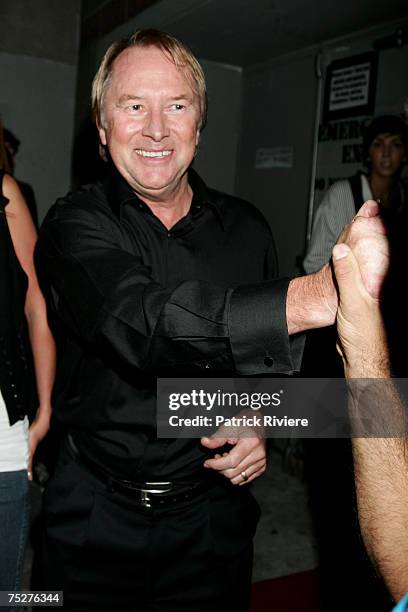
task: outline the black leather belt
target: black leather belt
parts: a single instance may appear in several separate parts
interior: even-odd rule
[[[176,485],[171,482],[154,482],[138,483],[131,481],[122,479],[118,479],[112,476],[86,456],[78,449],[70,434],[67,436],[69,448],[77,463],[81,465],[93,475],[98,480],[106,486],[108,491],[112,493],[116,491],[124,494],[140,505],[147,508],[159,507],[163,507],[194,499],[207,490],[211,488],[211,483],[205,481],[190,485]]]

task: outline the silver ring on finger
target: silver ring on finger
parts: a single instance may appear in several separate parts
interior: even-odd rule
[[[242,471],[240,474],[243,479],[243,481],[247,481],[249,477],[248,476],[246,473],[246,471]]]

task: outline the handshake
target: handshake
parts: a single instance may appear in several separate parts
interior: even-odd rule
[[[344,229],[333,250],[332,264],[338,293],[338,306],[336,317],[338,336],[338,349],[342,357],[347,378],[386,378],[390,376],[390,369],[386,337],[380,307],[381,290],[389,267],[389,247],[384,225],[379,215],[379,207],[374,201],[367,201],[361,208],[351,224]]]

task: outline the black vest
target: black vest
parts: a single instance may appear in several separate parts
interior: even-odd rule
[[[37,405],[37,400],[33,365],[24,310],[25,299],[28,283],[27,277],[22,268],[15,253],[8,226],[5,209],[8,202],[2,192],[2,187],[4,172],[0,168],[0,387],[7,409],[10,425],[28,415],[30,420],[34,418]]]
[[[361,172],[357,172],[356,174],[348,179],[353,196],[355,207],[356,214],[364,203],[363,192],[362,194]]]

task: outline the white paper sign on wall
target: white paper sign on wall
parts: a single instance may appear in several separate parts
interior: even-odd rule
[[[255,168],[259,169],[276,168],[293,168],[293,162],[294,152],[292,146],[280,146],[282,147],[260,148],[256,149]]]

